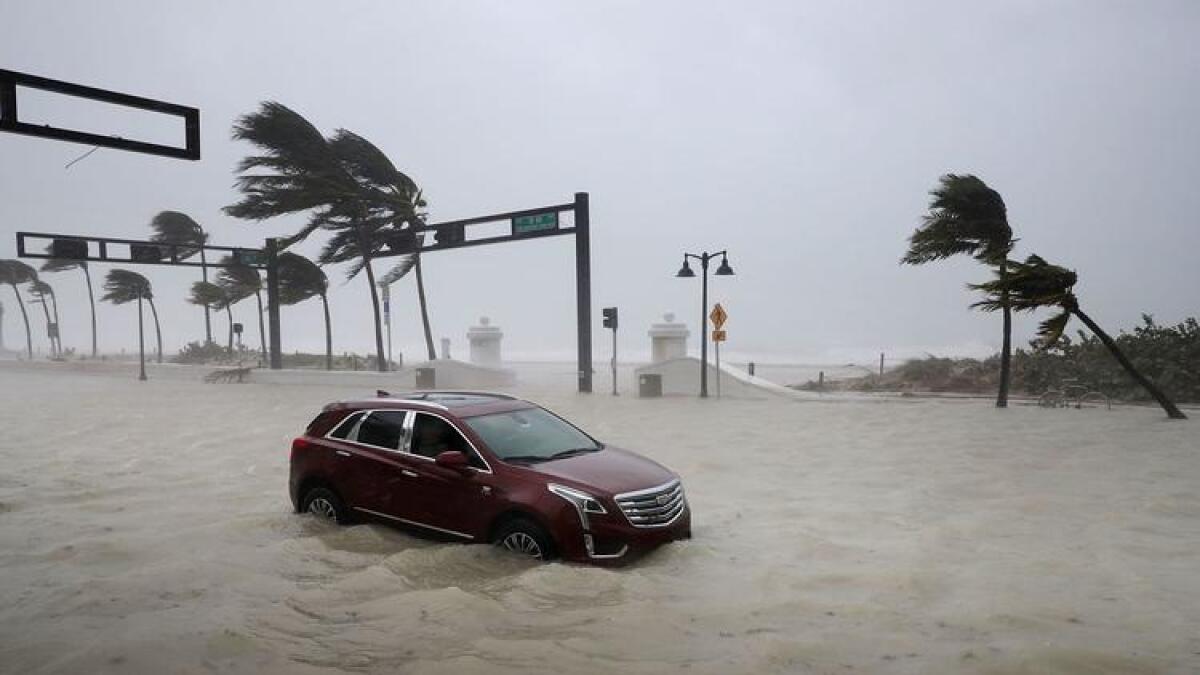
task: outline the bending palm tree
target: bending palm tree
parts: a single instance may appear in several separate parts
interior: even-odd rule
[[[54,293],[52,288],[48,283],[38,279],[30,283],[30,293],[34,299],[29,303],[42,305],[46,322],[47,337],[50,343],[52,358],[57,358],[62,354],[61,342],[56,335],[57,310],[56,301],[53,301]],[[54,318],[51,319],[50,306],[54,302]]]
[[[151,309],[155,326],[157,350],[157,363],[163,363],[163,357],[161,326],[154,301],[152,288],[148,278],[138,273],[122,269],[111,269],[105,277],[105,293],[101,299],[119,305],[135,301],[139,302],[139,327],[141,323],[141,305],[143,301],[147,302]]]
[[[305,257],[289,252],[283,252],[278,257],[279,298],[281,305],[293,305],[316,296],[321,298],[324,312],[326,353],[326,370],[332,370],[332,356],[331,323],[327,297],[328,287],[328,279],[320,267]]]
[[[903,264],[919,265],[965,254],[993,267],[1001,279],[1005,278],[1007,257],[1015,243],[1006,215],[1006,208],[1000,194],[973,175],[947,174],[941,178],[938,187],[931,191],[932,199],[929,210],[921,225],[910,238],[910,246],[902,260]],[[1003,316],[1003,328],[1000,381],[996,407],[1007,407],[1011,367],[1011,311],[1002,295],[1000,299]]]
[[[334,233],[317,260],[322,264],[354,262],[347,276],[352,278],[365,269],[372,302],[378,370],[386,371],[378,293],[371,261],[402,229],[411,228],[416,221],[419,196],[411,180],[395,169],[379,150],[360,137],[341,129],[330,141],[300,115],[276,102],[265,102],[258,112],[243,116],[235,123],[233,138],[252,142],[263,154],[250,156],[239,162],[237,185],[244,195],[240,202],[225,208],[226,213],[242,219],[260,220],[292,213],[311,212],[310,220],[299,232],[281,242],[284,248],[321,229]]]
[[[150,240],[175,247],[175,254],[179,260],[187,259],[198,252],[201,260],[203,282],[208,282],[207,263],[203,246],[208,240],[208,235],[197,222],[185,214],[177,211],[163,211],[154,216],[150,224],[154,232]],[[206,343],[212,343],[210,307],[204,306],[205,318]]]
[[[262,280],[257,270],[250,266],[236,261],[232,256],[225,256],[220,262],[222,268],[218,275],[217,284],[226,292],[230,306],[252,295],[256,297],[258,309],[258,321],[260,332],[260,345],[264,364],[267,363],[267,350],[265,340],[265,330],[263,317]]]
[[[232,302],[224,289],[216,284],[201,281],[192,284],[189,300],[192,304],[209,307],[218,311],[225,310],[227,314],[228,324],[228,345],[227,349],[231,354],[233,350],[233,321],[231,311]]]
[[[92,349],[91,354],[94,359],[98,356],[97,347],[97,330],[94,294],[88,266],[86,261],[61,258],[53,258],[46,261],[41,268],[41,272],[57,272],[77,268],[83,271],[87,287],[91,312],[91,325]],[[53,246],[47,247],[47,252],[52,252]]]
[[[1051,346],[1060,339],[1072,315],[1080,319],[1099,339],[1123,368],[1161,405],[1171,419],[1183,419],[1187,418],[1170,399],[1153,383],[1138,371],[1110,336],[1080,309],[1073,288],[1077,281],[1076,272],[1049,263],[1037,255],[1031,255],[1024,262],[1008,261],[1008,274],[993,281],[970,286],[988,293],[988,298],[973,305],[989,312],[1006,307],[1019,311],[1030,311],[1045,307],[1058,307],[1061,312],[1040,324],[1038,333],[1043,348]]]
[[[18,260],[0,260],[0,283],[8,284],[16,296],[18,306],[21,310],[27,339],[27,357],[32,360],[33,356],[31,331],[27,312],[18,285],[37,280],[37,273],[32,267]]]

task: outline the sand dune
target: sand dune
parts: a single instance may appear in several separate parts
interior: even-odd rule
[[[1200,671],[1200,426],[1166,421],[1158,409],[1048,410],[1025,406],[997,412],[985,401],[900,400],[654,400],[569,393],[569,376],[527,380],[520,392],[566,415],[603,440],[642,450],[682,474],[694,507],[694,539],[667,547],[627,569],[608,570],[561,564],[528,564],[487,547],[438,543],[374,525],[339,528],[292,514],[286,494],[288,442],[328,399],[366,394],[361,383],[206,385],[183,375],[138,383],[118,369],[89,374],[3,363],[0,374],[0,673],[308,673],[330,669],[371,673],[846,673],[1151,673]]]

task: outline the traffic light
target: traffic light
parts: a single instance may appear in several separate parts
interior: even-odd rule
[[[163,257],[163,251],[159,246],[148,244],[130,244],[130,259],[132,262],[147,263],[157,263],[162,261]]]
[[[85,260],[88,256],[88,245],[86,241],[66,239],[53,239],[49,253],[56,258],[78,260]]]
[[[450,245],[463,243],[465,239],[464,226],[460,225],[447,225],[438,227],[435,231],[435,243],[442,245]]]
[[[618,326],[618,311],[617,307],[609,307],[602,310],[603,318],[603,327],[616,330]]]

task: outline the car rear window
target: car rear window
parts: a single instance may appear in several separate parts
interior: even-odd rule
[[[402,411],[374,411],[367,415],[359,426],[355,440],[360,443],[392,450],[400,449],[406,412]]]
[[[363,413],[357,412],[346,417],[329,436],[333,438],[342,439],[347,439],[350,433],[354,428],[358,420],[362,417]]]

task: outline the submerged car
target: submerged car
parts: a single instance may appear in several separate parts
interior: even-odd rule
[[[633,452],[603,444],[545,408],[511,396],[489,393],[434,391],[392,396],[382,391],[377,398],[330,403],[291,444],[290,494],[296,511],[312,513],[345,524],[361,519],[380,521],[469,542],[488,542],[534,558],[592,562],[617,562],[670,541],[690,537],[690,509],[679,476],[657,463]]]

